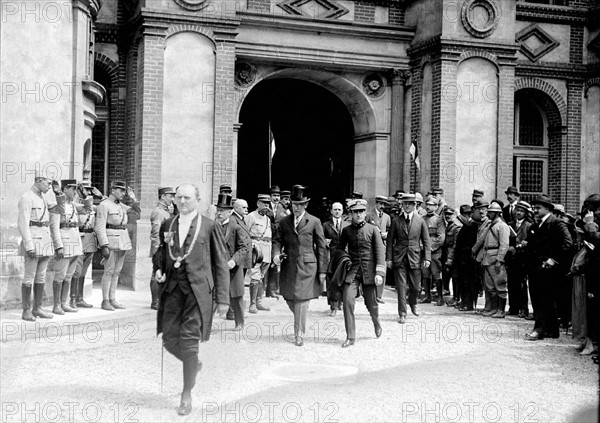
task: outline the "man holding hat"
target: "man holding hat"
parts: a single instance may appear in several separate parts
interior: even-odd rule
[[[249,312],[255,314],[259,311],[270,311],[270,308],[262,305],[262,300],[264,293],[264,285],[265,276],[271,264],[273,227],[269,214],[270,195],[264,194],[259,194],[257,198],[257,209],[247,215],[245,219],[252,242],[253,247],[261,250],[263,259],[261,263],[256,263],[250,270],[250,284],[249,288],[250,294],[250,301]]]
[[[509,247],[509,240],[510,230],[508,226],[501,217],[502,209],[498,203],[492,202],[487,210],[487,214],[489,223],[484,234],[478,238],[473,250],[479,252],[478,259],[483,268],[483,277],[486,295],[490,300],[491,305],[489,310],[482,313],[483,316],[490,316],[496,318],[504,318],[507,299],[507,275],[505,261],[505,257]]]
[[[438,297],[437,301],[435,305],[440,306],[444,305],[443,294],[442,265],[441,260],[442,252],[442,248],[444,244],[446,232],[444,219],[435,213],[438,206],[438,200],[434,197],[429,197],[426,203],[426,214],[423,218],[428,229],[429,237],[431,241],[431,266],[424,270],[423,275],[423,283],[425,291],[425,298],[420,302],[425,303],[431,303],[431,293],[432,279],[435,284]]]
[[[536,341],[547,337],[558,338],[559,330],[556,308],[556,294],[570,265],[567,258],[572,245],[572,239],[566,224],[551,213],[555,206],[547,194],[541,194],[531,202],[536,222],[530,226],[527,236],[526,247],[530,258],[529,277],[531,301],[534,309],[535,323],[533,330],[525,336],[525,340]]]
[[[229,269],[230,279],[230,308],[233,312],[235,323],[235,330],[241,330],[244,325],[243,297],[244,293],[244,268],[247,264],[247,258],[250,253],[249,247],[251,244],[250,238],[247,230],[237,224],[236,219],[230,218],[233,211],[232,199],[231,195],[224,193],[220,193],[218,197],[217,207],[216,221],[223,230],[224,240],[228,255],[227,265]]]
[[[302,346],[305,332],[307,313],[310,300],[318,298],[321,293],[325,292],[326,274],[328,263],[328,258],[323,230],[320,220],[316,217],[306,212],[307,205],[310,200],[306,195],[306,187],[299,185],[293,185],[291,199],[292,205],[292,215],[286,217],[281,221],[273,241],[273,259],[274,263],[281,266],[281,293],[294,315],[294,333],[296,346]]]
[[[135,196],[133,189],[129,188],[123,181],[113,181],[111,185],[111,192],[108,198],[100,203],[96,211],[96,220],[94,228],[102,254],[104,262],[104,272],[102,278],[102,292],[103,300],[100,308],[109,311],[126,308],[116,301],[116,290],[119,278],[124,262],[126,252],[132,249],[132,243],[126,226],[130,218],[139,218],[141,210],[139,202]],[[126,193],[132,201],[132,206],[124,205],[123,200]]]
[[[153,210],[150,217],[151,227],[151,238],[150,257],[153,257],[157,250],[160,244],[160,227],[163,221],[173,216],[174,212],[173,202],[175,191],[173,187],[167,186],[158,188],[158,202],[156,206]],[[158,310],[158,305],[159,299],[158,294],[159,288],[154,273],[151,277],[150,285],[152,298],[151,303],[151,309]]]
[[[379,229],[384,246],[385,247],[387,237],[391,224],[391,218],[383,209],[388,203],[387,197],[383,196],[376,196],[375,201],[376,202],[374,210],[368,213],[366,217],[366,222],[374,225]],[[382,298],[385,282],[385,277],[384,279],[384,283],[377,287],[377,302],[383,304],[384,302]]]
[[[525,248],[528,230],[532,223],[529,219],[533,212],[529,203],[520,200],[516,205],[515,210],[515,219],[508,224],[512,229],[510,241],[509,254],[507,255],[508,287],[508,296],[509,306],[508,315],[517,315],[521,318],[525,318],[529,315],[528,304],[528,290],[527,279],[528,259],[525,253]]]
[[[22,319],[26,321],[35,321],[36,317],[52,319],[53,315],[42,308],[46,272],[50,258],[54,255],[54,251],[49,224],[50,219],[49,208],[58,206],[54,203],[50,205],[45,196],[51,187],[52,180],[36,172],[34,183],[20,198],[18,204],[18,220],[17,224],[21,237],[18,254],[24,257],[24,274],[21,286],[23,314]],[[52,185],[54,193],[57,198],[62,196],[57,183]],[[34,295],[33,312],[31,299],[32,291]]]
[[[382,329],[379,319],[379,313],[377,299],[377,287],[382,285],[386,271],[385,258],[385,250],[379,230],[375,226],[366,223],[366,214],[367,200],[357,199],[350,202],[349,209],[352,216],[352,224],[342,230],[339,248],[344,250],[347,246],[351,261],[351,265],[346,274],[343,290],[343,301],[344,319],[347,337],[342,345],[343,349],[355,344],[356,333],[354,310],[356,298],[361,290],[373,323],[376,337],[381,337]]]
[[[509,186],[505,192],[506,196],[507,194],[508,203],[504,208],[503,206],[502,216],[506,223],[508,224],[516,219],[516,209],[520,198],[520,194],[518,190],[515,186]]]
[[[403,212],[393,219],[388,236],[388,240],[386,248],[386,256],[387,266],[393,269],[398,299],[398,312],[399,316],[398,323],[404,324],[407,313],[407,306],[406,291],[408,285],[408,303],[414,316],[420,315],[417,308],[417,298],[420,291],[422,273],[421,269],[429,267],[431,262],[431,243],[427,226],[424,220],[416,211],[416,199],[414,194],[404,194],[402,200]],[[423,247],[424,255],[420,253]]]

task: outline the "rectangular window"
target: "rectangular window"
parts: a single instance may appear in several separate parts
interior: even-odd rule
[[[515,157],[516,181],[516,185],[521,195],[521,199],[528,202],[535,198],[538,195],[547,192],[547,172],[548,160],[545,158]]]

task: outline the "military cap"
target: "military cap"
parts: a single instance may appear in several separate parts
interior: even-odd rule
[[[275,185],[270,187],[270,194],[280,194],[280,190],[279,186]]]
[[[280,193],[280,197],[284,198],[286,197],[290,197],[291,193],[291,191],[287,190],[282,190]]]
[[[436,205],[436,207],[439,203],[439,201],[434,197],[429,197],[426,202],[426,205]]]
[[[483,202],[476,202],[471,206],[472,210],[475,210],[481,208],[487,208],[489,207],[489,203],[485,201],[481,201]]]
[[[81,185],[85,188],[88,189],[92,189],[93,187],[90,179],[85,179],[81,181]]]
[[[401,199],[402,202],[415,202],[417,201],[416,196],[416,194],[404,193]]]
[[[352,199],[362,199],[363,197],[363,193],[358,191],[353,191],[351,197],[352,195]]]
[[[367,201],[363,199],[353,199],[351,203],[349,204],[348,208],[350,211],[359,210],[366,210],[367,206]]]
[[[554,207],[554,212],[558,212],[560,214],[566,214],[566,211],[563,205],[561,204],[555,204]]]
[[[528,202],[524,201],[518,201],[515,207],[523,209],[530,213],[533,212],[531,205]]]
[[[120,181],[116,180],[111,182],[111,189],[114,189],[119,188],[125,190],[127,189],[126,183],[124,181]]]
[[[550,198],[547,194],[542,194],[540,195],[539,195],[533,200],[531,202],[532,205],[536,204],[540,204],[546,206],[549,210],[553,210],[555,207]]]
[[[437,188],[433,188],[432,191],[433,194],[442,194],[442,195],[444,194],[444,190],[442,188],[436,187]]]
[[[160,187],[158,190],[158,195],[161,196],[164,194],[176,194],[176,192],[174,188],[169,186],[164,186],[166,187]]]
[[[413,195],[415,196],[415,200],[412,201],[421,202],[422,204],[423,200],[423,197],[421,193],[417,192]]]
[[[54,178],[50,176],[48,172],[46,171],[40,170],[36,170],[35,173],[35,179],[40,179],[53,180]]]
[[[219,186],[219,192],[227,192],[231,193],[232,192],[232,188],[230,184],[223,184]]]
[[[472,214],[472,209],[470,205],[461,205],[459,209],[461,215],[462,214]]]
[[[518,190],[515,186],[509,186],[505,192],[505,194],[510,194],[510,193],[518,195],[520,195],[519,191]]]
[[[77,185],[77,183],[76,179],[63,179],[65,180],[61,180],[61,188],[72,187],[76,187]]]
[[[443,210],[444,213],[447,214],[455,214],[456,210],[451,207],[446,205]]]
[[[500,199],[496,198],[491,200],[490,204],[494,203],[498,203],[502,209],[503,207],[504,209],[504,202]]]
[[[375,201],[378,202],[386,204],[389,204],[388,197],[379,195],[375,197]]]
[[[292,193],[290,199],[292,203],[305,203],[311,200],[307,197],[305,192],[308,188],[302,185],[294,185],[292,188]]]
[[[259,201],[269,203],[271,199],[269,194],[258,194],[257,199]]]
[[[473,196],[479,196],[483,197],[484,195],[484,191],[478,189],[474,189],[472,195]]]
[[[493,202],[489,205],[488,210],[488,212],[493,212],[502,213],[502,207],[497,202]]]
[[[218,208],[231,209],[233,208],[232,201],[232,197],[230,194],[222,192],[218,194],[218,200],[216,206]]]
[[[398,189],[400,190],[396,190],[395,194],[394,192],[394,197],[398,198],[399,196],[400,198],[406,193],[404,192],[406,191]]]

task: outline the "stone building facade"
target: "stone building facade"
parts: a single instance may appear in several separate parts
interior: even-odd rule
[[[330,150],[345,150],[339,155],[316,148],[311,157],[343,175],[344,196],[352,189],[362,191],[371,202],[376,195],[393,193],[397,189],[426,192],[433,186],[444,187],[449,205],[469,203],[472,188],[484,189],[487,198],[503,197],[508,185],[517,185],[527,199],[543,191],[575,213],[586,195],[600,191],[600,7],[595,0],[158,0],[71,0],[61,3],[39,0],[37,12],[23,9],[22,2],[2,3],[3,163],[2,227],[5,245],[13,245],[17,197],[33,180],[28,170],[36,163],[56,163],[61,174],[79,178],[89,173],[95,185],[106,190],[112,179],[122,179],[135,188],[144,211],[134,230],[138,254],[130,266],[131,284],[146,283],[150,212],[156,201],[156,187],[191,181],[199,186],[204,210],[214,200],[220,184],[231,183],[235,193],[248,198],[268,187],[266,178],[249,187],[255,172],[263,172],[269,157],[260,169],[244,166],[257,134],[272,123],[277,149],[272,165],[290,169],[303,144],[287,148],[284,140],[295,138],[276,127],[281,110],[265,111],[258,126],[254,121],[266,104],[259,98],[268,92],[280,104],[294,104],[290,81],[301,81],[322,91],[323,98],[331,95],[348,118],[350,135]],[[37,103],[21,87],[41,80],[41,92],[50,82],[63,81],[81,85],[73,98],[50,103],[46,92]],[[58,4],[72,11],[56,18],[51,7]],[[7,259],[3,260],[11,275],[17,274],[18,265]],[[420,161],[417,167],[411,152],[416,149]],[[328,171],[310,168],[319,178]],[[310,112],[297,109],[298,119]],[[288,185],[284,170],[277,174]]]

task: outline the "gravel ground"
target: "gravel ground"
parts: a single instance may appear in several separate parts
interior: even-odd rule
[[[194,408],[192,415],[182,418],[175,414],[182,383],[181,364],[168,353],[164,354],[163,382],[161,391],[161,341],[155,335],[155,324],[151,314],[142,314],[100,329],[55,337],[47,336],[27,341],[3,342],[1,346],[1,382],[2,422],[35,421],[131,422],[212,421],[245,422],[265,421],[304,422],[369,421],[436,422],[564,422],[597,421],[598,401],[598,367],[574,350],[574,342],[569,336],[530,343],[522,339],[533,324],[517,318],[493,319],[458,312],[451,308],[422,304],[420,317],[409,316],[405,326],[397,324],[395,291],[387,290],[385,304],[380,306],[383,329],[383,336],[377,340],[363,301],[357,303],[357,344],[347,350],[340,347],[345,337],[342,313],[330,318],[325,298],[311,302],[305,344],[301,349],[293,345],[292,316],[284,301],[264,300],[273,310],[246,316],[246,328],[240,333],[232,332],[233,322],[216,319],[210,342],[200,346],[200,359],[205,363],[193,392]],[[147,307],[145,299],[134,306]]]

